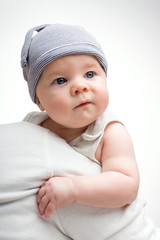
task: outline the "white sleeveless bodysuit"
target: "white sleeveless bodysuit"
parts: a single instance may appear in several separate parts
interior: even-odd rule
[[[138,198],[131,204],[121,208],[113,209],[99,208],[86,206],[74,203],[70,204],[70,205],[58,208],[56,210],[52,215],[49,220],[55,227],[57,216],[58,216],[60,224],[58,229],[71,239],[78,240],[120,240],[124,239],[131,240],[160,240],[160,230],[156,228],[150,220],[144,216],[144,210],[145,202]],[[65,161],[65,155],[63,159],[54,161],[55,166],[54,175],[65,176],[70,176],[90,174],[97,174],[101,172],[100,162],[96,160],[95,153],[98,145],[102,138],[105,127],[110,123],[115,121],[120,122],[116,117],[107,111],[86,129],[88,130],[79,137],[69,143],[70,146],[80,153],[87,157],[90,161],[85,161],[79,162],[74,159],[70,159],[69,161]],[[29,113],[24,120],[39,125],[49,116],[45,113],[37,112]],[[88,163],[90,162],[94,163],[91,165]]]

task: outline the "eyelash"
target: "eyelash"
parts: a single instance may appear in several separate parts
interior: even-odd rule
[[[61,85],[67,82],[68,81],[64,78],[62,77],[60,77],[56,79],[53,81],[54,84]],[[94,77],[95,76],[95,72],[91,71],[87,71],[89,72],[86,72],[84,76],[85,78],[89,78],[89,79]]]
[[[53,82],[54,84],[61,85],[65,83],[66,82],[68,81],[64,78],[62,77],[59,78],[55,79]]]
[[[93,78],[95,75],[96,74],[92,71],[88,71],[85,75],[85,77],[90,78]],[[91,76],[89,76],[91,77],[87,76],[87,74],[91,74]]]

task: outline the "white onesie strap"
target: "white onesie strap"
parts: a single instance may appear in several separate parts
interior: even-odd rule
[[[71,142],[69,144],[77,151],[89,158],[93,161],[99,164],[101,163],[95,158],[95,153],[100,142],[103,136],[104,132],[105,129],[108,124],[112,122],[120,122],[121,124],[121,121],[110,112],[108,111],[107,111],[102,115],[93,123],[92,123],[82,135]]]
[[[110,112],[108,111],[107,111],[102,115],[93,123],[87,128],[86,132],[82,134],[82,138],[87,141],[92,141],[96,139],[101,136],[104,132],[104,130],[109,123],[116,121],[116,122],[120,122],[120,120]]]

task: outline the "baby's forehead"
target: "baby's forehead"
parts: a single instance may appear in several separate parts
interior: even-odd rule
[[[98,60],[95,56],[87,54],[74,54],[72,55],[63,56],[59,58],[58,58],[50,63],[44,68],[43,72],[52,72],[56,75],[57,75],[61,72],[68,71],[66,72],[71,72],[76,68],[79,70],[83,70],[101,66]]]

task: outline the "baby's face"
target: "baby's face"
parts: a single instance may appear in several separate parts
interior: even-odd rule
[[[63,126],[71,128],[80,128],[88,125],[104,112],[108,104],[108,92],[106,84],[106,76],[104,71],[97,60],[94,56],[88,55],[82,54],[84,55],[70,55],[62,57],[52,62],[46,66],[37,85],[36,92],[37,99],[37,103],[41,110],[46,110],[51,119]]]

